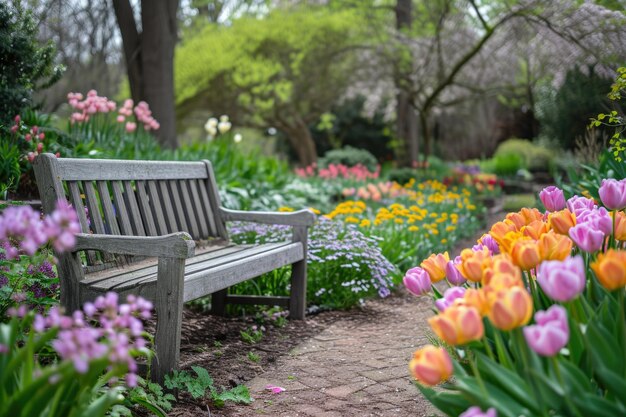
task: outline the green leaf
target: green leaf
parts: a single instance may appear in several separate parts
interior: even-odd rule
[[[446,414],[452,416],[458,416],[473,404],[461,395],[461,392],[445,391],[436,390],[432,388],[424,386],[418,383],[414,383],[420,391],[433,405]]]
[[[591,352],[593,362],[595,367],[613,370],[622,375],[624,371],[624,353],[620,348],[611,333],[604,328],[601,324],[596,321],[592,321],[588,326],[586,331],[585,338],[587,345]]]
[[[573,397],[572,400],[576,406],[580,409],[585,416],[622,416],[626,414],[626,409],[618,404],[615,404],[606,399],[597,396],[590,393],[586,393],[580,396]]]

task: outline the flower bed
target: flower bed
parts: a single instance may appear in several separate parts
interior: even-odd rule
[[[566,201],[562,191],[550,186],[539,195],[547,211],[543,213],[536,209],[523,209],[494,224],[473,248],[464,250],[452,261],[447,254],[434,254],[406,273],[404,282],[408,290],[417,295],[432,294],[438,313],[428,321],[436,337],[433,343],[416,351],[409,366],[419,389],[437,408],[450,415],[474,416],[625,415],[626,405],[623,395],[626,390],[626,323],[624,302],[626,281],[626,216],[623,211],[626,206],[626,181],[605,180],[599,192],[603,208],[590,199],[575,196]],[[445,279],[450,287],[442,294],[435,284]],[[444,381],[441,389],[430,388]]]

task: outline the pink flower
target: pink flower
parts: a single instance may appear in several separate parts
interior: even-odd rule
[[[125,117],[121,114],[117,116],[116,121],[119,123],[123,123],[125,121]]]
[[[271,385],[267,385],[265,388],[265,389],[270,391],[274,394],[278,394],[282,392],[286,391],[286,389],[278,386]]]
[[[494,408],[490,408],[485,412],[482,411],[480,407],[476,406],[475,406],[468,408],[466,411],[459,415],[459,417],[497,417],[497,414],[495,409]]]
[[[555,261],[545,261],[539,265],[538,272],[537,281],[544,293],[554,300],[561,302],[569,301],[577,297],[585,289],[586,279],[584,263],[581,256],[567,258],[563,261],[553,260]]]
[[[137,126],[136,123],[132,122],[127,122],[125,126],[125,128],[126,132],[131,133],[135,131]]]
[[[403,279],[403,283],[408,291],[417,296],[423,295],[431,290],[431,285],[430,278],[428,274],[425,270],[420,267],[415,267],[410,269],[409,269]]]
[[[132,99],[126,99],[124,102],[123,107],[125,108],[132,109],[132,108],[134,105],[134,103]]]
[[[435,301],[435,305],[439,311],[444,311],[453,304],[455,299],[463,298],[466,290],[464,287],[455,286],[447,289],[444,293],[444,297],[439,299]]]
[[[28,142],[30,142],[32,139],[32,137],[30,133],[29,133],[25,135],[24,139]]]
[[[624,180],[618,181],[614,179],[604,179],[600,188],[599,189],[600,198],[605,207],[611,210],[621,210],[626,208],[626,181]]]
[[[569,339],[569,328],[567,318],[567,314],[565,308],[559,305],[552,305],[547,311],[538,311],[535,315],[535,325],[527,326],[523,329],[524,336],[529,347],[540,355],[545,356],[554,356],[566,345]]]
[[[604,241],[605,235],[602,231],[596,230],[590,225],[586,223],[581,223],[569,229],[569,236],[580,249],[586,252],[590,253],[598,251],[601,248]]]
[[[597,208],[594,201],[585,197],[573,196],[567,202],[567,208],[573,213],[577,216],[581,211],[586,210],[592,210]]]
[[[552,212],[558,211],[563,209],[566,207],[566,203],[563,191],[555,186],[550,186],[543,189],[539,194],[540,199],[547,211]]]
[[[466,282],[466,280],[455,266],[461,262],[461,260],[459,256],[452,261],[449,261],[446,265],[445,271],[447,280],[453,285],[461,285]]]
[[[578,224],[585,223],[595,230],[599,230],[606,235],[610,235],[612,232],[612,219],[607,210],[603,207],[590,210],[582,210],[576,215],[576,219]]]

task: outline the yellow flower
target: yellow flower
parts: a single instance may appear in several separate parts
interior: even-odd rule
[[[293,208],[285,206],[281,206],[283,207],[279,207],[278,210],[280,212],[293,212],[294,210]]]
[[[309,210],[313,212],[313,213],[317,215],[321,214],[320,210],[316,209],[312,207],[309,207]]]
[[[396,224],[403,224],[404,222],[404,220],[400,218],[395,218],[394,221]]]
[[[408,228],[408,230],[412,232],[416,232],[420,230],[418,226],[413,225]]]
[[[371,226],[371,221],[368,219],[363,219],[362,221],[361,219],[360,227],[367,227]]]
[[[445,238],[441,240],[441,244],[447,244],[448,242],[449,241]]]
[[[345,219],[346,224],[347,223],[358,223],[360,222],[358,218],[351,216],[350,216]]]

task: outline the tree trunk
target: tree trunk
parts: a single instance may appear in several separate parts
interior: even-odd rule
[[[160,128],[156,133],[160,143],[169,148],[175,148],[178,144],[176,134],[174,87],[174,51],[177,35],[177,27],[176,12],[178,8],[178,0],[142,0],[142,86],[144,100],[150,105],[154,117],[160,124]]]
[[[428,161],[427,160],[431,153],[431,141],[430,128],[428,120],[429,115],[430,111],[427,109],[423,109],[419,112],[420,120],[420,124],[422,136],[424,146],[423,153],[424,161]]]
[[[142,34],[138,31],[131,4],[128,0],[113,0],[113,4],[122,37],[124,53],[132,99],[136,102],[146,101],[152,110],[153,116],[160,124],[160,129],[155,132],[158,141],[166,147],[173,148],[178,144],[176,134],[174,88],[174,52],[177,36],[177,25],[176,14],[178,7],[178,0],[141,0],[141,12]]]
[[[290,142],[298,157],[299,164],[303,167],[305,167],[317,162],[317,150],[311,133],[307,125],[301,120],[297,120],[295,124],[291,126],[283,126],[283,129],[287,135]]]

